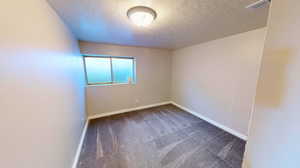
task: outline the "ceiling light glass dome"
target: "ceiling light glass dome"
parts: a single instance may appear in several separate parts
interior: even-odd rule
[[[148,7],[142,6],[135,6],[137,7],[130,8],[127,13],[128,18],[135,24],[138,26],[144,27],[150,25],[155,19],[157,15],[156,12],[152,9]]]

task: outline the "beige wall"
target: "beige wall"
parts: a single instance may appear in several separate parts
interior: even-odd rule
[[[256,85],[264,41],[265,33],[265,29],[260,29],[248,32],[209,42],[181,49],[174,51],[172,59],[172,100],[178,104],[183,106],[200,114],[243,135],[247,135],[248,123],[253,104]]]
[[[82,61],[77,44],[70,33],[54,12],[44,0],[28,0],[24,1],[14,0],[7,1],[2,1],[0,7],[0,18],[1,22],[0,35],[0,94],[0,109],[1,113],[0,122],[0,130],[1,134],[0,143],[0,167],[7,168],[70,168],[73,161],[82,130],[85,116],[84,107],[84,78],[83,74]]]
[[[299,160],[300,154],[300,90],[300,28],[300,1],[292,0],[272,0],[271,11],[268,24],[268,31],[264,51],[257,92],[255,110],[252,121],[249,139],[246,150],[246,155],[244,160],[245,168],[300,168]]]
[[[131,56],[136,58],[136,72],[137,81],[135,85],[127,85],[95,86],[89,86],[86,88],[87,102],[87,110],[89,115],[93,115],[120,110],[164,102],[170,100],[170,89],[171,67],[171,54],[168,50],[144,48],[140,47],[129,47],[125,46],[109,45],[93,43],[81,42],[80,46],[82,54],[96,54],[101,55],[124,56]]]

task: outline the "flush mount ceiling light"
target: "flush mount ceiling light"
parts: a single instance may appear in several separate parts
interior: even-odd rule
[[[135,24],[138,26],[140,26],[144,27],[150,25],[155,19],[157,15],[155,11],[152,9],[148,7],[142,6],[138,6],[131,8],[127,11],[127,15],[130,20]]]

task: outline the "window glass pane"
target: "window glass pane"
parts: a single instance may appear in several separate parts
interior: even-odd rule
[[[112,58],[113,74],[114,82],[117,83],[129,83],[129,79],[132,82],[134,82],[134,75],[133,77],[134,71],[134,66],[133,59],[128,59],[116,58]]]
[[[110,58],[92,57],[85,57],[86,70],[88,83],[90,84],[97,83],[103,83],[112,82],[111,75],[111,67]]]

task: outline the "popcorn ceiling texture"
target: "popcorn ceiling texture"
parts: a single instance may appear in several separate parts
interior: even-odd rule
[[[257,0],[76,0],[70,1],[48,0],[72,30],[79,40],[93,42],[127,45],[175,49],[180,48],[224,37],[235,34],[248,31],[266,26],[268,11],[268,6],[258,9],[246,9],[244,7]],[[137,27],[130,22],[125,14],[130,7],[141,5],[152,7],[159,14],[154,23],[148,27],[144,28]]]

